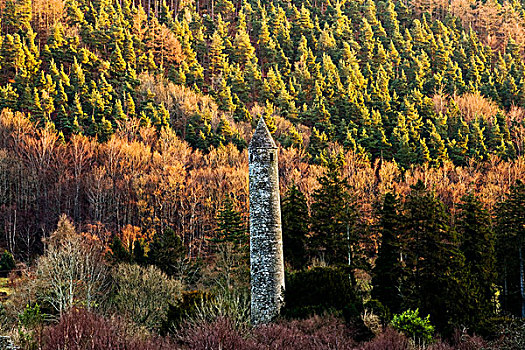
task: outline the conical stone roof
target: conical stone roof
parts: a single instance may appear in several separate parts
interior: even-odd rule
[[[269,131],[265,122],[264,117],[261,117],[259,121],[256,129],[252,137],[251,141],[249,145],[249,149],[262,148],[277,148],[277,147]]]

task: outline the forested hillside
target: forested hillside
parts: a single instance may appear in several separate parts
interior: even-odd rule
[[[509,315],[525,317],[525,185],[525,2],[451,0],[373,1],[150,0],[141,2],[105,0],[3,0],[0,4],[0,248],[0,275],[14,269],[9,281],[9,301],[0,305],[0,317],[12,320],[1,331],[19,328],[20,344],[46,343],[51,350],[79,313],[82,322],[129,334],[128,322],[154,335],[170,333],[189,317],[193,328],[176,343],[193,349],[201,325],[245,332],[247,280],[248,143],[259,118],[263,117],[279,146],[279,165],[288,296],[286,317],[291,319],[327,312],[344,317],[353,328],[356,317],[379,336],[373,341],[409,341],[380,330],[405,311],[419,309],[444,337],[453,338],[454,330],[482,334],[489,341],[508,334],[495,348],[504,349],[523,343],[523,325]],[[78,270],[71,274],[54,270],[67,255]],[[314,332],[310,325],[282,324],[287,332]],[[344,291],[339,296],[321,288],[303,298],[305,286],[318,286]],[[65,280],[78,281],[75,292],[64,291]],[[161,298],[156,300],[126,292],[136,290]],[[330,332],[342,329],[335,319],[329,318]],[[210,299],[224,312],[217,320]],[[262,333],[253,335],[262,344],[271,335]],[[328,305],[307,304],[326,297]],[[61,322],[41,331],[52,318]],[[123,317],[122,324],[113,322],[109,315]],[[409,337],[425,342],[424,336],[405,333]],[[251,348],[232,341],[232,348]],[[161,285],[148,285],[141,275]]]
[[[51,122],[67,141],[74,134],[94,136],[104,143],[125,121],[135,118],[158,129],[170,125],[177,134],[196,148],[207,151],[213,146],[232,142],[241,149],[245,146],[251,123],[260,114],[267,116],[272,130],[285,147],[306,148],[313,161],[320,161],[329,142],[337,142],[344,147],[372,158],[395,159],[402,167],[429,162],[437,166],[450,159],[456,164],[466,164],[469,159],[484,160],[492,153],[504,159],[514,158],[523,152],[522,106],[525,101],[522,41],[524,37],[523,10],[519,4],[475,3],[456,1],[447,7],[440,3],[365,2],[313,3],[234,3],[227,1],[182,4],[146,3],[146,9],[130,3],[59,1],[43,3],[18,0],[4,2],[2,13],[2,86],[0,107],[26,113],[42,128]]]

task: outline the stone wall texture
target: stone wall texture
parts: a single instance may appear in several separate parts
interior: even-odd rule
[[[268,323],[278,316],[284,300],[284,269],[281,218],[278,169],[277,148],[262,117],[249,145],[249,182],[250,204],[250,249],[251,271],[251,316],[253,324]]]

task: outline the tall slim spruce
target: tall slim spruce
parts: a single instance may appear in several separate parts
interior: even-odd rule
[[[503,291],[503,308],[525,318],[525,207],[525,183],[517,181],[504,201],[497,207],[497,227],[498,263],[502,271],[500,272]]]
[[[306,248],[306,242],[309,231],[309,217],[308,208],[305,196],[294,184],[288,191],[282,202],[283,241],[284,247],[284,257],[286,264],[295,269],[301,269],[306,262],[307,257]]]
[[[486,319],[494,314],[496,308],[493,304],[493,300],[496,293],[494,286],[496,280],[495,265],[495,237],[489,213],[485,210],[477,197],[471,194],[463,197],[460,206],[461,211],[459,215],[456,227],[460,242],[460,249],[465,257],[465,272],[470,283],[469,293],[472,297],[467,305],[470,322],[475,329],[478,326]]]
[[[383,305],[387,306],[392,313],[396,313],[400,312],[402,301],[400,290],[400,285],[403,272],[401,262],[401,247],[400,242],[401,226],[402,220],[399,200],[395,194],[387,193],[384,198],[382,206],[379,211],[380,218],[379,229],[381,236],[381,243],[373,272],[372,286],[373,284],[372,297],[380,301]]]

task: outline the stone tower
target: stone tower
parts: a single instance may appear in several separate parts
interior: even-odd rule
[[[249,144],[249,182],[250,204],[250,249],[251,271],[251,316],[253,325],[269,322],[278,316],[284,300],[284,267],[280,203],[277,147],[262,116]]]

